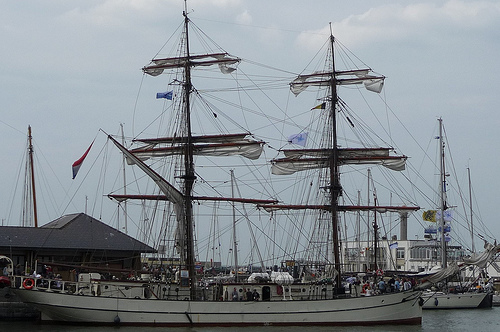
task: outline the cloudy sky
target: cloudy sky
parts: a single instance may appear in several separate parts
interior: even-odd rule
[[[300,72],[323,44],[329,33],[331,23],[335,36],[374,70],[386,76],[385,95],[390,106],[407,132],[397,138],[418,169],[423,159],[421,150],[428,147],[438,117],[443,117],[458,173],[463,177],[468,166],[471,170],[478,217],[487,225],[493,236],[500,237],[500,225],[496,208],[500,181],[497,171],[499,163],[500,113],[497,107],[500,42],[500,3],[496,1],[376,1],[331,1],[194,0],[189,2],[190,18],[220,45],[232,54],[293,72]],[[71,179],[71,164],[80,157],[101,129],[117,134],[122,123],[127,133],[137,133],[136,97],[142,78],[141,68],[148,63],[182,21],[183,0],[72,0],[18,1],[0,0],[0,97],[0,155],[0,214],[3,225],[19,225],[20,208],[13,196],[20,193],[19,177],[23,177],[23,159],[28,124],[32,126],[37,158],[44,167],[45,178],[40,179],[40,191],[50,184],[54,199],[42,198],[40,203],[41,225],[65,213],[84,212],[86,199],[95,193],[79,191],[80,181]],[[91,161],[100,151],[96,149],[88,156]],[[433,208],[426,202],[416,202],[424,208]]]

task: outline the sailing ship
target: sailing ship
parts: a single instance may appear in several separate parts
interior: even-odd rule
[[[442,118],[439,118],[439,136],[440,173],[439,187],[440,201],[439,208],[434,215],[431,209],[432,218],[427,214],[430,212],[424,212],[424,220],[434,220],[440,224],[437,230],[441,261],[441,266],[433,270],[433,274],[428,279],[428,283],[423,284],[429,286],[429,281],[434,284],[433,288],[423,293],[422,297],[424,301],[423,309],[458,309],[492,307],[492,297],[493,293],[481,287],[481,291],[471,291],[473,283],[469,282],[465,284],[454,285],[447,282],[450,278],[455,277],[466,267],[471,266],[480,268],[477,276],[476,284],[482,274],[480,270],[485,268],[487,263],[492,261],[500,247],[486,243],[484,252],[480,255],[477,254],[473,257],[465,258],[464,263],[458,264],[456,262],[448,263],[448,246],[451,216],[447,201],[446,190],[447,186],[445,164],[445,143],[443,137],[443,129]]]
[[[415,290],[372,296],[351,293],[344,287],[339,244],[339,214],[344,211],[369,210],[418,210],[416,206],[352,206],[339,204],[342,191],[340,181],[340,168],[344,165],[378,164],[393,170],[404,170],[406,156],[392,156],[390,148],[340,148],[337,139],[338,85],[364,84],[367,89],[377,92],[382,88],[384,77],[373,74],[370,69],[336,70],[334,64],[334,51],[335,39],[332,34],[328,40],[331,58],[327,70],[298,76],[289,86],[295,96],[311,86],[320,88],[324,93],[320,110],[325,117],[326,129],[322,147],[317,149],[281,150],[285,157],[272,159],[272,173],[285,176],[304,170],[316,170],[327,171],[321,191],[323,201],[318,204],[281,204],[274,199],[226,198],[196,195],[194,188],[196,183],[195,156],[241,156],[254,160],[260,157],[265,141],[254,138],[250,132],[202,136],[193,134],[191,109],[196,91],[192,79],[192,71],[198,67],[218,66],[222,73],[230,74],[241,60],[225,52],[197,54],[191,52],[189,34],[190,22],[186,5],[184,13],[182,51],[179,56],[155,59],[143,69],[144,73],[155,77],[172,69],[183,74],[175,81],[180,92],[174,93],[181,115],[174,135],[168,137],[136,140],[143,146],[130,150],[110,135],[109,138],[124,155],[128,163],[139,168],[155,182],[162,193],[155,195],[113,194],[109,196],[119,202],[132,199],[167,201],[172,206],[178,223],[175,240],[180,262],[175,280],[159,280],[141,279],[134,281],[102,280],[98,273],[80,274],[77,282],[60,281],[57,288],[27,276],[13,276],[23,286],[15,290],[24,301],[33,305],[42,312],[42,319],[70,323],[182,326],[306,325],[347,325],[422,324],[421,291]],[[316,211],[329,216],[331,246],[333,254],[316,272],[321,272],[322,279],[295,278],[285,271],[262,272],[261,279],[255,278],[225,283],[206,284],[197,274],[194,232],[194,201],[223,201],[256,205],[265,211],[304,210]],[[181,156],[184,161],[172,167],[181,172],[175,178],[178,183],[171,183],[146,163],[148,159],[162,156]],[[234,291],[241,295],[251,289],[261,295],[259,301],[243,301],[227,296]]]

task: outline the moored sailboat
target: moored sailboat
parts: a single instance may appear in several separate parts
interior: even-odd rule
[[[485,250],[481,255],[474,253],[474,257],[466,258],[459,264],[456,262],[448,263],[448,246],[450,226],[449,223],[452,219],[447,200],[446,192],[447,184],[445,166],[445,146],[443,138],[443,128],[442,119],[439,117],[439,133],[438,137],[439,141],[440,170],[439,191],[440,199],[439,208],[435,214],[431,211],[432,217],[424,212],[424,219],[439,222],[439,226],[437,230],[438,236],[437,242],[439,246],[441,261],[441,265],[426,279],[424,285],[429,286],[433,284],[432,288],[424,292],[421,297],[424,299],[423,309],[472,309],[492,306],[492,300],[493,292],[489,291],[476,282],[478,281],[455,284],[448,282],[454,277],[456,278],[465,267],[469,266],[478,267],[483,270],[487,263],[491,261],[498,251],[500,247],[492,244],[485,243]],[[474,282],[479,288],[474,288]],[[478,277],[482,274],[478,272]]]
[[[227,198],[196,195],[194,189],[197,176],[195,165],[195,155],[222,156],[238,155],[250,159],[258,159],[265,141],[256,139],[249,133],[200,136],[193,134],[191,117],[192,95],[195,91],[191,76],[195,67],[216,65],[224,73],[231,73],[241,60],[227,53],[191,54],[189,39],[189,21],[187,7],[184,13],[183,54],[176,57],[156,59],[142,70],[148,75],[157,76],[167,70],[179,70],[182,74],[179,85],[180,128],[170,137],[137,140],[143,146],[130,150],[109,135],[109,138],[124,155],[129,163],[139,168],[155,182],[161,191],[159,195],[110,195],[114,200],[145,199],[171,202],[177,221],[176,247],[179,253],[180,269],[176,282],[140,280],[134,283],[110,280],[101,280],[99,274],[81,274],[78,282],[61,282],[56,289],[49,284],[36,282],[15,290],[23,300],[37,307],[43,313],[43,319],[72,323],[185,326],[292,325],[365,325],[388,324],[420,324],[422,317],[420,291],[413,290],[374,296],[359,296],[346,292],[343,286],[338,230],[340,212],[358,210],[415,210],[419,207],[401,206],[352,206],[339,204],[342,193],[339,170],[342,165],[378,164],[394,170],[403,170],[406,156],[391,156],[389,148],[338,148],[336,116],[339,101],[337,90],[338,85],[364,84],[368,90],[380,92],[385,77],[372,74],[370,69],[339,71],[335,69],[333,51],[335,39],[330,35],[331,66],[324,71],[306,75],[299,75],[290,85],[292,93],[298,94],[311,86],[321,87],[325,90],[323,114],[327,120],[324,145],[318,149],[280,150],[286,157],[272,159],[273,174],[289,175],[302,170],[321,169],[327,172],[324,183],[322,201],[316,205],[306,204],[282,204],[273,199]],[[288,210],[311,210],[320,211],[330,216],[333,257],[324,264],[322,273],[330,272],[331,279],[320,282],[301,281],[284,273],[271,274],[270,281],[256,282],[252,281],[210,284],[204,284],[197,274],[194,232],[194,216],[193,201],[222,201],[255,204],[267,211]],[[182,170],[177,178],[180,183],[180,190],[145,162],[159,156],[181,156],[183,160],[178,167]],[[239,294],[251,289],[259,294],[259,301],[232,301],[228,296],[233,290]],[[22,285],[29,278],[16,275]]]

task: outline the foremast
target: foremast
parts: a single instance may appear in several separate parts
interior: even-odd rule
[[[258,199],[193,196],[193,189],[196,179],[194,160],[194,155],[215,156],[230,156],[237,155],[252,159],[258,159],[262,153],[264,142],[253,138],[251,133],[227,134],[203,136],[193,136],[191,124],[191,94],[194,89],[191,76],[194,67],[218,65],[220,70],[224,74],[228,74],[237,69],[230,66],[242,61],[224,52],[216,52],[204,54],[191,54],[189,38],[189,20],[187,12],[187,5],[185,5],[184,15],[184,36],[180,53],[177,57],[153,59],[150,64],[142,69],[144,73],[153,76],[158,76],[166,70],[179,70],[181,79],[176,79],[181,89],[180,94],[182,102],[180,106],[182,120],[179,128],[180,136],[178,132],[171,137],[144,139],[138,139],[134,142],[143,143],[141,147],[129,150],[110,136],[110,140],[125,154],[128,164],[135,164],[149,176],[157,185],[161,191],[162,195],[118,195],[110,194],[109,197],[121,201],[130,199],[153,200],[163,200],[172,202],[177,219],[177,230],[176,241],[181,263],[181,269],[188,272],[188,285],[190,289],[190,296],[192,300],[197,299],[197,284],[195,266],[193,201],[224,201],[236,203],[271,204],[277,202],[273,200],[256,200]],[[147,158],[181,156],[183,160],[183,172],[179,177],[181,181],[181,190],[177,189],[158,173],[144,162]],[[181,273],[181,278],[185,280],[186,276]]]
[[[183,11],[186,43],[186,60],[184,64],[184,73],[185,77],[183,90],[184,106],[185,133],[187,140],[185,145],[184,160],[185,173],[183,177],[184,181],[184,207],[185,211],[184,215],[185,221],[184,220],[186,259],[186,265],[189,275],[189,283],[191,299],[196,299],[196,285],[195,262],[193,226],[193,211],[191,198],[193,189],[193,185],[196,178],[195,176],[193,158],[193,149],[191,125],[190,102],[190,96],[192,88],[191,77],[191,65],[189,43],[189,28],[188,30],[189,20],[187,14],[187,4],[184,13]]]

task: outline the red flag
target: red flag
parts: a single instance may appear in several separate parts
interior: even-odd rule
[[[73,175],[73,179],[75,178],[83,162],[90,150],[94,142],[94,140],[86,151],[83,155],[81,155],[83,156],[73,163],[72,168]]]

